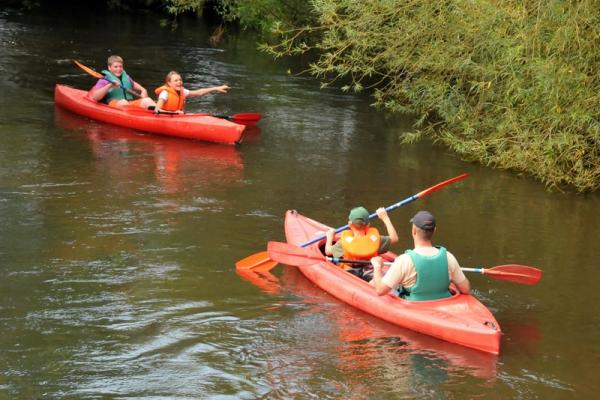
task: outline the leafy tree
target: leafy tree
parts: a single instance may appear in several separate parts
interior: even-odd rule
[[[408,1],[386,0],[312,0],[312,23],[306,18],[294,30],[274,17],[270,26],[278,36],[278,42],[262,47],[276,57],[318,51],[318,57],[308,70],[328,85],[342,78],[350,82],[343,89],[357,91],[372,88],[376,105],[395,111],[417,114],[417,132],[404,136],[407,142],[426,135],[447,145],[466,158],[502,168],[527,172],[551,186],[573,185],[578,191],[595,191],[600,185],[600,58],[600,11],[595,0],[568,2],[558,0],[502,1],[482,0]],[[251,4],[268,2],[256,0]]]

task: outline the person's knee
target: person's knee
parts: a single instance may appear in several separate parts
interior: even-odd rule
[[[155,107],[156,104],[155,103],[151,98],[143,98],[140,104],[141,107],[146,108]]]

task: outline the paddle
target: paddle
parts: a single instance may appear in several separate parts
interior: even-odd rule
[[[218,115],[210,114],[213,116],[218,118],[222,118],[232,120],[251,123],[252,122],[258,122],[261,118],[261,114],[259,113],[237,113],[239,114],[234,114],[230,116],[226,115]]]
[[[470,272],[477,272],[496,280],[501,280],[514,282],[529,285],[536,285],[541,279],[543,272],[542,270],[532,267],[515,264],[510,264],[508,265],[503,265],[490,268],[462,268],[463,271]]]
[[[277,262],[283,263],[287,265],[302,266],[313,264],[317,261],[329,261],[335,264],[341,263],[361,265],[371,265],[370,261],[366,260],[351,260],[340,258],[326,256],[314,250],[302,248],[287,243],[270,241],[267,248],[269,257]],[[487,268],[460,268],[465,272],[477,272],[488,276],[492,279],[512,282],[529,285],[536,285],[540,280],[542,276],[542,271],[536,268],[517,264],[510,264]],[[391,265],[391,262],[385,262],[384,265]]]
[[[278,264],[269,257],[267,251],[254,254],[236,262],[236,268],[241,269],[257,269],[263,271],[268,271]],[[469,174],[465,173],[437,184],[384,209],[388,212],[392,211],[406,204],[421,198],[457,181],[461,180],[469,176]],[[321,235],[303,244],[299,247],[305,247],[317,242],[325,238],[325,235]],[[348,224],[336,229],[335,232],[338,233],[348,228]],[[377,216],[376,212],[369,215],[369,221]]]
[[[175,115],[181,115],[206,116],[210,116],[229,120],[236,121],[243,123],[253,123],[258,122],[261,118],[261,113],[244,113],[234,114],[230,116],[228,115],[218,115],[206,113],[181,113],[170,111],[163,110],[159,110],[156,114]]]
[[[99,73],[91,68],[84,65],[78,61],[77,60],[73,60],[73,61],[77,66],[90,75],[98,79],[102,79],[103,78],[107,80],[110,80],[106,76],[100,73]],[[137,97],[141,98],[142,96],[136,92],[126,88],[122,87],[125,91]]]

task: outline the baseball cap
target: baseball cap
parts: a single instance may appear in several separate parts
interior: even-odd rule
[[[427,211],[418,211],[413,217],[410,222],[419,228],[428,231],[432,231],[435,229],[436,225],[435,217],[431,213]]]
[[[362,207],[356,207],[351,210],[349,214],[348,219],[352,224],[357,225],[365,225],[369,224],[369,213],[366,208]]]

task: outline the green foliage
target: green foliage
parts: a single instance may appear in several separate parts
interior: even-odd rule
[[[220,0],[218,6],[220,13],[226,21],[238,21],[242,27],[256,30],[263,33],[270,33],[276,31],[282,27],[287,30],[295,25],[303,25],[310,20],[311,3],[306,0]]]
[[[201,15],[205,4],[205,0],[164,0],[167,11],[171,14],[176,16],[183,13],[192,12]]]
[[[275,56],[301,54],[313,49],[319,52],[309,71],[329,84],[342,77],[351,83],[343,89],[357,91],[373,89],[375,104],[394,111],[416,113],[420,132],[406,137],[408,141],[427,135],[447,145],[466,158],[502,168],[527,172],[551,186],[573,185],[579,191],[594,191],[600,187],[600,62],[600,11],[595,0],[567,2],[558,0],[504,1],[482,0],[409,1],[383,0],[312,0],[312,23],[297,24],[298,29],[286,29],[277,24],[272,25],[279,38],[278,44],[262,47]]]

